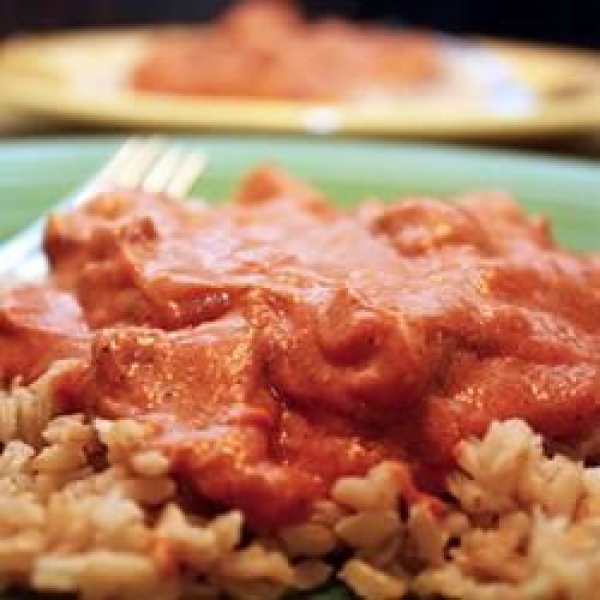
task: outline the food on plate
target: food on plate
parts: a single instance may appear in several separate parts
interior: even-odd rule
[[[398,93],[408,88],[438,81],[444,76],[443,44],[435,35],[416,31],[396,31],[382,27],[358,25],[332,18],[314,22],[305,21],[289,2],[262,0],[246,0],[229,11],[214,26],[190,28],[156,39],[133,73],[132,80],[134,87],[142,90],[183,94],[252,97],[275,97],[295,99],[348,99]]]
[[[218,207],[125,190],[103,192],[76,210],[49,218],[43,243],[51,270],[43,282],[15,284],[0,295],[0,555],[2,583],[53,592],[77,592],[87,598],[265,598],[342,584],[364,599],[394,599],[406,595],[495,599],[592,598],[600,562],[600,476],[592,461],[599,455],[600,393],[600,257],[570,253],[556,245],[546,219],[527,216],[508,195],[497,193],[473,194],[447,203],[431,198],[364,202],[351,211],[338,210],[320,193],[272,165],[254,170],[242,184],[233,203]]]

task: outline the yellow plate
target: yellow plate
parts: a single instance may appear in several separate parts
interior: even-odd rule
[[[29,112],[17,111],[0,103],[0,138],[38,135],[42,134],[47,135],[57,130],[57,124],[56,120],[47,118],[37,115],[33,115]]]
[[[506,138],[578,132],[600,127],[600,61],[597,55],[560,49],[490,41],[463,42],[450,39],[444,40],[446,61],[452,80],[449,85],[389,99],[333,103],[205,97],[189,97],[134,91],[127,86],[128,74],[152,38],[174,32],[172,28],[111,30],[15,40],[5,43],[0,52],[0,89],[4,98],[19,107],[39,114],[100,126],[136,128],[248,130],[453,138]]]
[[[23,132],[30,131],[30,124],[35,120],[28,116],[20,113],[0,102],[0,136],[4,136],[16,134]]]

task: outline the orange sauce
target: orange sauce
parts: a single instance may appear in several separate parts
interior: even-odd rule
[[[53,269],[47,281],[35,286],[18,287],[0,296],[0,379],[7,385],[17,377],[30,382],[58,358],[78,358],[80,367],[56,386],[62,409],[113,418],[129,417],[153,424],[152,444],[171,455],[175,473],[201,497],[222,506],[242,508],[253,527],[270,528],[302,519],[314,501],[326,495],[333,481],[344,475],[361,474],[383,459],[407,465],[419,489],[435,493],[454,462],[455,444],[466,437],[482,434],[493,420],[519,417],[548,437],[568,441],[588,432],[600,422],[600,261],[558,249],[544,221],[524,215],[509,198],[496,194],[465,198],[449,205],[436,200],[405,200],[390,204],[366,203],[349,213],[337,210],[316,193],[269,167],[255,171],[242,186],[237,203],[216,209],[133,192],[108,192],[69,214],[50,218],[44,244]]]
[[[421,32],[399,32],[371,26],[360,26],[334,19],[306,23],[294,10],[290,3],[264,0],[246,0],[230,11],[213,26],[182,31],[152,41],[148,53],[134,70],[131,84],[141,90],[179,94],[302,99],[339,99],[358,98],[371,95],[393,95],[409,86],[416,86],[438,80],[443,69],[441,45],[434,36]]]

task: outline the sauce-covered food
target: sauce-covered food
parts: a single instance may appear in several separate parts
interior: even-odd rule
[[[443,72],[442,45],[435,36],[413,31],[398,32],[379,27],[357,26],[334,18],[308,23],[295,10],[291,2],[267,0],[246,0],[231,10],[212,26],[180,31],[156,39],[132,75],[132,86],[143,90],[174,93],[228,96],[333,99],[377,96],[397,93],[405,88],[438,80]]]
[[[493,421],[520,417],[551,440],[577,441],[600,424],[600,259],[566,252],[555,245],[545,220],[526,216],[507,195],[481,194],[446,203],[433,199],[405,199],[393,203],[367,202],[348,212],[337,210],[319,194],[273,167],[255,170],[242,185],[234,204],[216,207],[125,191],[106,192],[75,211],[49,219],[44,243],[51,269],[45,281],[15,287],[0,294],[0,382],[6,387],[16,380],[33,381],[58,360],[69,358],[74,366],[54,383],[59,409],[112,419],[126,417],[151,424],[153,445],[170,456],[173,472],[200,500],[243,510],[252,526],[269,529],[304,519],[313,501],[326,496],[332,483],[343,475],[361,475],[383,460],[393,460],[408,470],[418,490],[435,495],[453,463],[458,441],[484,433]]]

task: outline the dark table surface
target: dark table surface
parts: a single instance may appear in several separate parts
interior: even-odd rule
[[[600,48],[600,2],[594,0],[420,0],[297,0],[297,4],[303,7],[310,16],[333,14],[356,20],[376,20],[391,23],[402,23],[460,34],[476,34],[561,43],[591,48]],[[15,32],[48,30],[57,28],[122,24],[205,21],[214,17],[234,1],[227,0],[0,0],[0,35]]]

